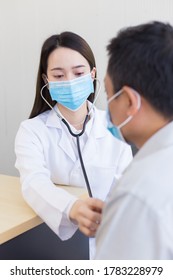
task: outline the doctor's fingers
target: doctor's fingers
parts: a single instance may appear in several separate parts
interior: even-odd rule
[[[81,226],[80,225],[79,229],[85,236],[90,237],[95,237],[96,233],[96,229],[95,231],[85,227]]]
[[[79,226],[79,230],[85,234],[86,236],[90,237],[94,237],[97,231],[99,224],[100,223],[93,222],[84,217],[83,217],[79,223],[78,226]]]
[[[72,207],[69,213],[69,215],[70,219],[77,222],[78,224],[83,225],[83,224],[87,227],[89,228],[91,226],[92,222],[97,224],[97,226],[100,222],[101,220],[102,204],[102,200],[101,203],[99,202],[99,206],[94,204],[95,199],[90,199],[92,198],[85,200],[77,200]],[[87,220],[87,224],[86,222]],[[101,204],[101,207],[100,205]]]
[[[102,200],[94,198],[87,198],[85,201],[91,209],[92,209],[96,212],[100,212],[101,213],[102,211],[104,206],[104,202]]]
[[[85,208],[85,212],[81,211],[80,215],[78,217],[78,222],[80,225],[84,225],[87,228],[89,228],[93,230],[97,230],[98,227],[100,223],[102,218],[102,214],[98,212],[96,212],[90,209]]]
[[[78,219],[79,223],[85,223],[87,227],[92,227],[92,223],[96,224],[96,225],[100,224],[101,219],[102,215],[102,209],[95,207],[91,207],[91,205],[87,203],[86,204],[79,207],[78,210]]]

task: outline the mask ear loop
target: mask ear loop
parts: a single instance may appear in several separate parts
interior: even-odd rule
[[[137,110],[139,110],[141,105],[141,99],[139,93],[134,90],[133,91],[137,98]],[[119,129],[125,125],[131,120],[133,116],[129,116],[125,121],[118,126]]]
[[[122,93],[122,89],[120,90],[111,97],[109,98],[107,102],[108,102],[108,104],[114,99],[120,95]]]
[[[139,110],[141,106],[141,98],[138,92],[134,90],[134,94],[136,95],[137,99],[137,109]]]

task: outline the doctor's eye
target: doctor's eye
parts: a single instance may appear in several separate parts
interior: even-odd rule
[[[79,76],[77,77],[84,75],[84,72],[78,72],[74,74],[76,75],[74,76]]]
[[[56,79],[61,79],[65,76],[62,74],[58,75],[54,75],[53,77]]]

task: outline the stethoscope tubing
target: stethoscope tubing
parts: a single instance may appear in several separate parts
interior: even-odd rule
[[[48,105],[56,114],[60,120],[64,123],[68,130],[71,135],[77,139],[77,149],[81,166],[82,170],[86,185],[89,196],[92,197],[91,187],[90,186],[88,178],[84,164],[80,147],[80,143],[79,139],[81,135],[82,136],[85,131],[87,121],[88,121],[90,111],[86,116],[83,125],[83,129],[79,133],[75,133],[71,130],[70,126],[67,121],[58,114],[58,113],[45,98],[43,95],[42,90],[43,92],[44,87],[48,86],[46,84],[42,89],[40,93],[43,99]]]
[[[42,88],[40,92],[41,96],[43,99],[51,109],[53,109],[56,114],[66,126],[70,134],[77,139],[77,149],[81,166],[85,181],[88,193],[90,197],[92,197],[92,193],[90,185],[86,171],[84,164],[80,147],[80,136],[82,136],[85,131],[86,125],[89,118],[90,113],[92,108],[91,108],[86,116],[84,121],[82,130],[78,133],[74,133],[71,129],[70,126],[66,120],[58,114],[58,113],[49,103],[44,97],[42,92],[43,90],[48,84],[45,84]],[[101,86],[99,87],[98,93],[94,101],[93,106],[96,101],[98,97],[100,92]],[[99,83],[100,85],[100,81],[97,79],[96,79]]]
[[[65,119],[61,118],[61,120],[66,126],[68,128],[69,132],[72,136],[76,138],[77,142],[77,149],[78,153],[81,166],[85,181],[88,193],[90,197],[92,197],[92,193],[90,185],[86,171],[84,164],[82,155],[80,147],[80,136],[82,136],[85,131],[86,124],[88,120],[89,116],[88,114],[87,114],[84,121],[83,126],[83,128],[81,132],[77,134],[72,131],[69,125]]]

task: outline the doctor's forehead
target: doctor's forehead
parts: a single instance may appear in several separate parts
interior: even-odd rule
[[[90,68],[89,64],[85,57],[83,56],[78,52],[69,48],[61,47],[59,47],[57,48],[51,52],[48,58],[47,65],[48,63],[48,70],[58,68],[60,69],[71,68],[78,66],[82,66],[86,68]]]

